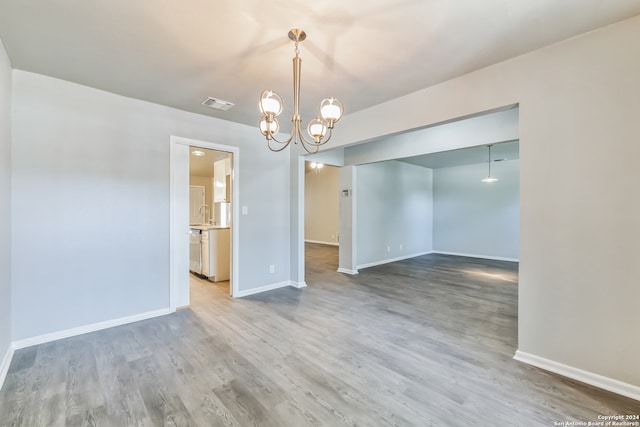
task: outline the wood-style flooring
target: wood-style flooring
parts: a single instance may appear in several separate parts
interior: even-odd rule
[[[175,314],[23,349],[16,352],[0,394],[0,426],[400,426],[553,426],[566,421],[593,422],[601,415],[640,414],[640,402],[587,386],[512,360],[517,344],[517,264],[440,255],[429,255],[363,270],[356,276],[337,273],[337,247],[307,244],[307,289],[285,288],[241,299],[228,298],[228,282],[215,284],[192,277],[192,306]]]

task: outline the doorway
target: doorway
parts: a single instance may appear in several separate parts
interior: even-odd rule
[[[305,267],[307,274],[311,270],[321,269],[334,272],[338,270],[339,228],[339,167],[333,166],[317,161],[306,160],[305,165],[304,188],[304,231],[305,253]]]
[[[230,215],[232,209],[230,173],[231,169],[232,154],[228,152],[190,146],[189,167],[189,205],[190,249],[189,254],[190,260],[191,286],[197,283],[205,288],[215,286],[221,291],[231,295],[230,280],[230,230],[231,226]]]
[[[239,284],[239,232],[238,209],[235,209],[233,201],[239,200],[239,148],[200,140],[171,136],[170,141],[170,286],[169,301],[171,310],[190,304],[190,259],[191,233],[193,222],[192,214],[199,215],[200,227],[208,231],[219,225],[212,222],[227,221],[229,238],[228,252],[230,269],[229,274],[229,295],[233,296],[238,294]],[[216,193],[215,177],[211,177],[208,193],[206,181],[193,184],[204,187],[205,203],[195,212],[191,212],[190,199],[190,165],[193,151],[204,151],[209,150],[222,159],[228,159],[228,170],[222,175],[225,183],[229,187],[228,196],[230,202],[228,206],[218,205],[220,212],[212,212],[210,207],[226,201],[218,201],[220,186]],[[203,208],[207,203],[209,199],[208,208]]]

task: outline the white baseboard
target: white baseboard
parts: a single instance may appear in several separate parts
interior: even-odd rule
[[[431,252],[434,254],[448,255],[466,257],[483,259],[514,262],[519,262],[519,258],[513,258],[499,257],[483,255],[472,254],[452,252],[442,251],[435,251],[435,250]]]
[[[19,349],[24,348],[53,341],[113,327],[135,322],[165,315],[175,312],[176,311],[167,308],[110,320],[91,324],[37,336],[16,341],[13,342],[13,349]]]
[[[306,282],[298,282],[290,281],[290,286],[301,289],[307,287],[307,286]]]
[[[619,394],[636,400],[640,400],[640,387],[626,383],[607,377],[573,367],[541,357],[518,350],[517,350],[514,357],[515,360],[579,381],[593,386]]]
[[[243,297],[252,295],[289,286],[300,287],[293,284],[295,282],[289,281],[280,282],[271,284],[259,287],[246,290],[241,290],[234,295],[234,297]]]
[[[388,259],[376,261],[355,266],[357,269],[361,269],[375,266],[394,262],[425,255],[433,253],[431,250],[426,252],[421,252]]]
[[[0,364],[0,389],[3,386],[11,363],[14,352],[14,345],[10,344]]]
[[[338,268],[337,272],[343,273],[346,274],[355,275],[359,274],[358,270],[353,270],[342,268]]]
[[[305,239],[304,242],[306,243],[310,243],[321,244],[326,245],[339,246],[339,243],[335,242],[320,241],[314,240],[309,240]]]

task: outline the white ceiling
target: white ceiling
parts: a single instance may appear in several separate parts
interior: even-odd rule
[[[489,162],[489,153],[487,145],[460,149],[434,153],[423,155],[397,159],[404,162],[433,169],[483,163]],[[491,148],[491,159],[493,162],[519,159],[519,141],[510,141],[501,143],[493,144]]]
[[[213,177],[213,173],[214,163],[219,160],[229,157],[232,154],[226,152],[194,147],[190,147],[189,167],[190,171],[190,176]],[[204,152],[205,156],[196,156],[192,154],[196,150]]]
[[[294,46],[287,38],[288,29],[298,27],[307,31],[307,40],[301,44],[302,70],[302,113],[307,122],[323,97],[336,96],[343,101],[348,114],[605,25],[640,14],[640,0],[372,0],[365,1],[251,0],[0,0],[0,34],[14,68],[40,73],[131,97],[252,125],[258,121],[257,97],[264,88],[278,91],[288,104],[283,116],[291,115],[291,61]],[[235,103],[236,107],[221,113],[201,106],[200,102],[208,95]]]

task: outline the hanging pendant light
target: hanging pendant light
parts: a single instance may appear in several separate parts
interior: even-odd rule
[[[311,139],[307,139],[302,133],[302,119],[299,112],[300,88],[301,59],[299,55],[299,43],[306,39],[306,33],[301,29],[292,29],[288,34],[289,39],[295,42],[295,56],[293,60],[293,98],[294,112],[292,118],[292,128],[289,138],[283,141],[278,140],[275,136],[279,130],[279,123],[277,118],[283,110],[283,100],[278,94],[270,90],[263,91],[260,97],[259,106],[262,116],[259,123],[260,132],[265,136],[269,149],[276,152],[284,150],[292,140],[296,145],[299,141],[307,153],[316,153],[320,146],[328,142],[331,137],[333,127],[343,114],[343,104],[337,99],[332,97],[323,100],[320,105],[320,115],[310,121],[307,127],[307,131]],[[281,145],[272,148],[272,140]]]
[[[482,179],[481,181],[487,183],[492,183],[498,181],[498,179],[491,176],[491,149],[492,145],[487,145],[488,149],[488,176]]]

